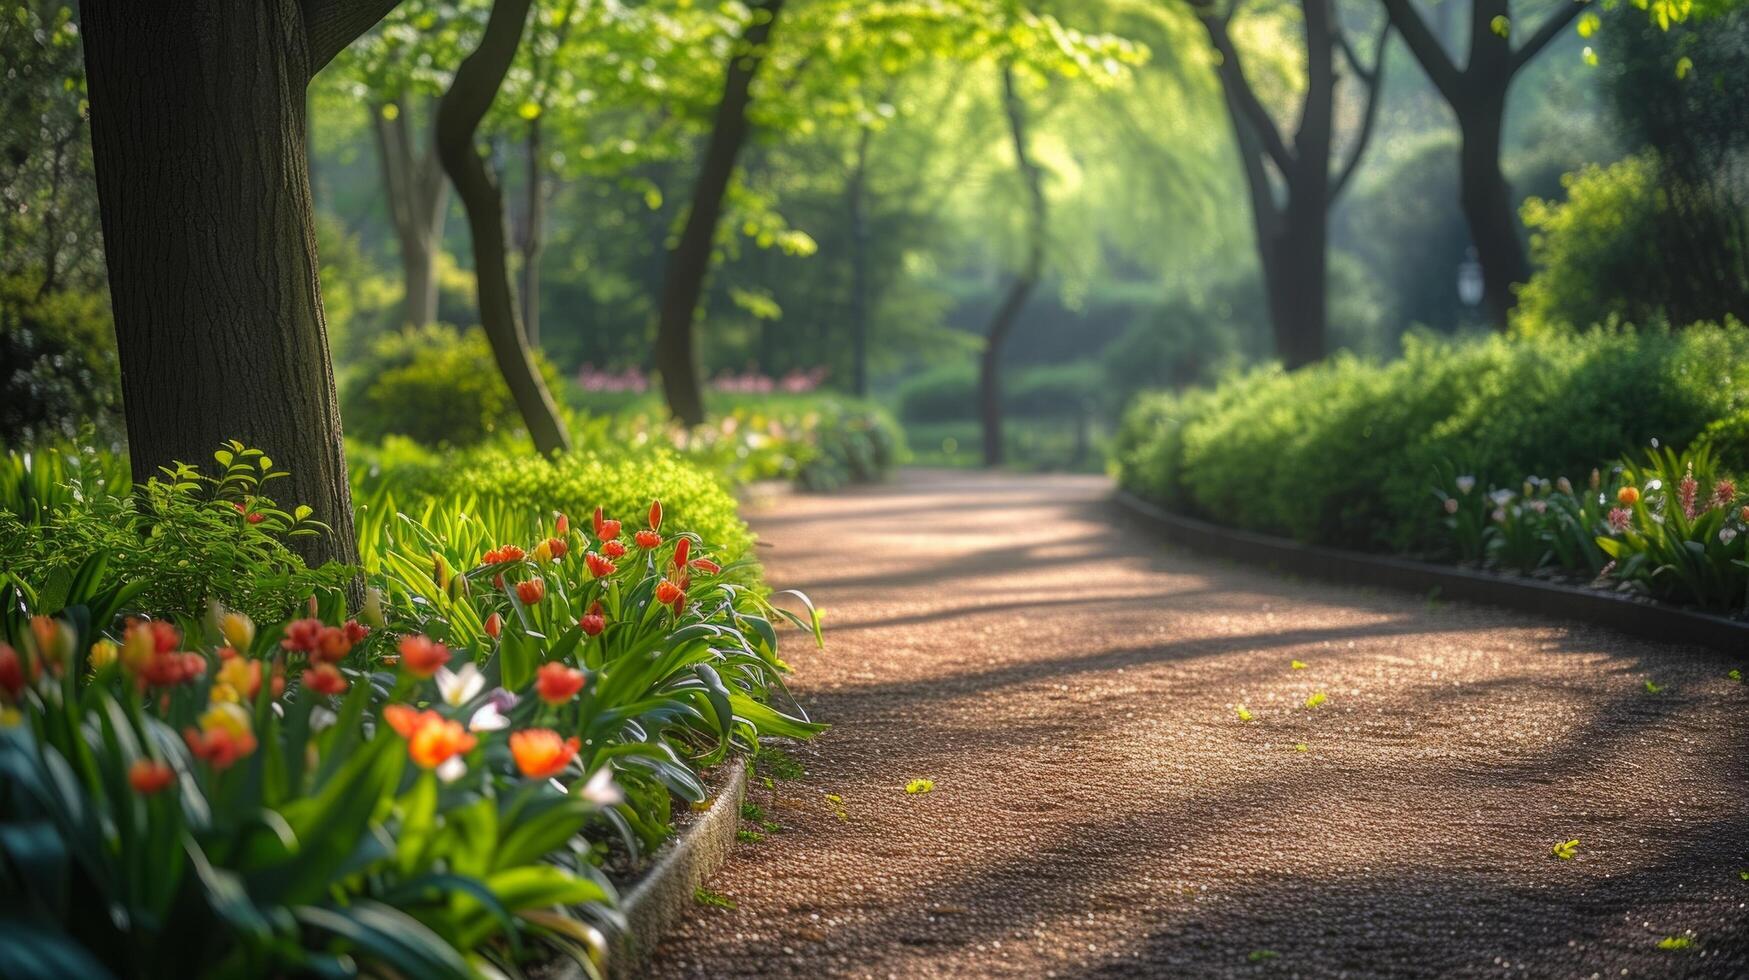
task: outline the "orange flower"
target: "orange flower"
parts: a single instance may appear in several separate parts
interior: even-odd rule
[[[605,629],[606,619],[600,601],[595,601],[591,606],[587,614],[580,618],[579,625],[586,635],[593,637],[600,634]]]
[[[621,542],[617,540],[608,540],[602,544],[602,552],[607,558],[616,559],[624,556],[627,552],[626,546]]]
[[[404,738],[410,737],[427,715],[438,717],[432,712],[422,712],[408,705],[400,703],[393,703],[384,707],[382,714],[383,720],[400,735]]]
[[[175,779],[174,770],[165,763],[142,758],[134,761],[129,768],[128,775],[129,782],[134,791],[143,796],[155,794],[170,785]]]
[[[690,538],[682,537],[677,544],[671,563],[677,568],[683,568],[687,565],[690,552],[691,542]]]
[[[349,683],[336,667],[331,664],[321,663],[305,671],[303,675],[303,683],[305,687],[322,694],[331,695],[338,695],[348,691]]]
[[[505,545],[496,549],[490,550],[483,555],[481,561],[482,565],[493,565],[522,560],[526,555],[523,549],[514,545]]]
[[[415,763],[426,769],[435,769],[456,756],[465,754],[473,749],[477,743],[476,737],[466,731],[460,722],[443,718],[432,712],[426,712],[420,723],[408,740],[408,754]]]
[[[545,598],[545,587],[544,580],[538,577],[534,577],[516,584],[515,588],[516,594],[523,604],[529,606],[536,605]]]
[[[545,543],[550,553],[551,559],[556,561],[564,558],[568,552],[569,546],[568,542],[562,537],[554,537],[547,540]]]
[[[595,552],[591,551],[585,555],[586,565],[592,576],[598,579],[613,574],[616,570],[615,564]]]
[[[660,546],[663,537],[657,532],[650,529],[641,529],[634,536],[634,540],[638,547],[645,550],[652,550]]]
[[[617,520],[605,519],[602,507],[597,506],[594,515],[594,528],[597,538],[604,542],[619,538],[621,531],[621,522]]]
[[[1636,504],[1640,501],[1641,497],[1640,491],[1635,487],[1631,486],[1624,486],[1618,492],[1617,496],[1618,502],[1624,506],[1630,507]]]
[[[653,499],[650,506],[648,514],[648,521],[649,529],[653,531],[659,531],[661,527],[663,518],[663,510],[659,499]]]
[[[684,596],[683,590],[675,583],[665,578],[660,582],[655,591],[655,597],[658,603],[665,605],[672,605]]]
[[[496,639],[500,637],[502,631],[503,621],[501,614],[494,612],[486,621],[484,625],[485,632],[492,638]]]
[[[571,700],[584,687],[585,677],[581,671],[570,668],[559,662],[552,662],[543,665],[537,672],[537,691],[540,698],[547,703],[555,706]]]
[[[444,646],[421,634],[410,634],[402,638],[398,646],[402,668],[416,677],[425,678],[433,676],[439,668],[446,666],[451,658],[450,651]]]
[[[511,733],[509,744],[514,759],[520,771],[528,778],[545,779],[561,773],[575,756],[580,746],[579,739],[575,737],[564,739],[552,729],[529,729]]]
[[[184,737],[192,754],[205,761],[215,770],[224,770],[256,749],[257,741],[249,727],[249,714],[235,703],[217,703],[201,716],[199,729],[191,727],[184,729]]]

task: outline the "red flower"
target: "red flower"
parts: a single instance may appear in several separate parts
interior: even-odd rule
[[[623,543],[617,540],[608,540],[602,544],[602,552],[607,558],[616,559],[622,557],[627,553],[627,548]]]
[[[265,518],[264,514],[257,512],[251,512],[246,515],[246,521],[250,524],[260,524]]]
[[[324,627],[320,632],[316,648],[310,651],[309,656],[313,662],[337,663],[345,658],[352,648],[354,641],[350,639],[351,633],[343,627]]]
[[[609,560],[590,550],[585,557],[586,565],[592,576],[598,579],[613,574],[616,570],[615,565]]]
[[[143,796],[153,795],[169,786],[175,779],[174,769],[162,762],[142,758],[136,760],[130,765],[128,773],[129,783],[135,792]]]
[[[524,581],[517,583],[515,587],[516,594],[523,604],[529,606],[536,605],[544,599],[546,590],[544,580],[538,577],[534,577]]]
[[[426,678],[433,676],[439,668],[446,666],[451,658],[450,651],[444,646],[421,634],[413,634],[402,637],[398,646],[401,657],[400,666],[415,677]]]
[[[555,535],[561,537],[567,536],[569,531],[569,520],[567,515],[563,513],[559,513],[555,521]]]
[[[1699,486],[1691,471],[1679,482],[1679,499],[1685,518],[1692,520],[1696,515],[1696,500]]]
[[[601,506],[597,506],[594,515],[594,526],[596,537],[604,542],[618,538],[621,532],[621,522],[617,520],[605,519]]]
[[[655,589],[655,598],[660,604],[672,606],[684,598],[684,591],[681,586],[668,579],[664,578]]]
[[[500,637],[502,629],[503,621],[501,614],[494,612],[489,616],[484,625],[485,632],[492,638],[496,639]]]
[[[1624,507],[1616,507],[1609,512],[1607,520],[1612,529],[1617,532],[1624,532],[1629,526],[1633,516],[1632,511]]]
[[[597,601],[592,604],[587,614],[580,618],[579,625],[585,634],[592,637],[598,635],[605,629],[606,620],[601,602]]]
[[[712,575],[720,574],[721,568],[715,562],[705,558],[699,558],[694,560],[690,563],[689,567],[700,570]]]
[[[568,552],[568,544],[567,540],[561,537],[552,537],[546,542],[552,558],[554,560],[562,559]]]
[[[554,706],[570,701],[584,687],[585,677],[582,672],[555,661],[543,665],[537,672],[537,692],[540,699]]]
[[[207,665],[206,660],[196,652],[160,654],[154,657],[139,673],[142,683],[151,686],[168,687],[190,682],[204,675]]]
[[[527,556],[522,548],[514,545],[505,545],[495,549],[488,551],[482,556],[481,563],[485,565],[493,565],[523,560]]]
[[[689,538],[682,537],[677,544],[672,560],[674,567],[684,569],[688,563],[691,542]]]
[[[348,691],[349,683],[336,667],[327,663],[321,663],[303,672],[303,683],[305,687],[326,695],[338,695]]]
[[[527,778],[546,779],[561,773],[575,756],[580,746],[579,738],[562,739],[558,733],[549,729],[528,729],[511,733],[509,744],[515,763]]]
[[[659,531],[661,527],[663,518],[663,510],[660,501],[652,499],[648,514],[648,521],[649,529],[653,531]]]
[[[306,618],[289,622],[285,629],[285,637],[280,644],[286,651],[312,653],[321,648],[324,627],[320,620],[313,618]]]
[[[1735,501],[1737,492],[1734,482],[1728,479],[1719,479],[1714,488],[1711,503],[1713,507],[1727,508]]]
[[[661,545],[662,539],[660,534],[650,529],[641,529],[634,536],[634,540],[638,547],[645,550],[653,550]]]
[[[22,661],[14,648],[0,641],[0,692],[4,692],[8,700],[16,700],[24,688],[26,683]]]

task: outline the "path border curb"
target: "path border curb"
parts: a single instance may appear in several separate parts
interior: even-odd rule
[[[625,980],[642,976],[659,941],[694,903],[694,890],[727,861],[734,845],[747,786],[747,772],[744,760],[737,757],[726,764],[727,773],[711,805],[687,829],[662,847],[644,875],[623,896],[619,908],[627,923],[624,931],[608,934],[603,975],[610,980]],[[541,980],[588,980],[588,976],[578,963],[565,958],[541,974]]]
[[[1122,513],[1151,526],[1168,538],[1200,552],[1307,576],[1336,580],[1349,584],[1425,593],[1437,587],[1442,597],[1481,602],[1610,628],[1617,631],[1672,642],[1697,644],[1737,655],[1749,652],[1749,622],[1637,600],[1628,596],[1526,578],[1518,578],[1400,558],[1308,545],[1278,537],[1234,529],[1171,513],[1124,490],[1116,490],[1110,499]]]

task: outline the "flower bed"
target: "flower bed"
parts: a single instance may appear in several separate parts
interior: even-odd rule
[[[367,599],[360,610],[344,609],[350,569],[306,569],[282,544],[289,533],[324,533],[294,509],[281,511],[260,491],[276,472],[260,453],[236,445],[221,451],[214,477],[188,467],[122,498],[88,485],[22,515],[17,493],[3,498],[7,521],[36,538],[110,514],[127,534],[171,514],[195,529],[185,541],[136,540],[137,555],[112,570],[111,540],[68,570],[31,548],[1,583],[0,784],[0,973],[145,976],[394,973],[410,977],[467,976],[561,953],[595,970],[603,930],[616,926],[615,889],[601,868],[609,855],[645,853],[667,835],[672,800],[701,800],[700,771],[773,735],[806,738],[818,730],[784,692],[776,623],[786,619],[818,635],[817,622],[774,607],[741,557],[724,553],[654,502],[624,525],[605,509],[539,519],[507,506],[484,515],[453,505],[377,522],[362,541]],[[227,544],[243,555],[223,579],[199,579],[164,592],[153,579],[197,550]],[[186,604],[205,585],[229,600]]]

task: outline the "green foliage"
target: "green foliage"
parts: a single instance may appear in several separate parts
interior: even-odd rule
[[[368,355],[350,370],[342,401],[348,434],[371,441],[398,434],[431,445],[470,446],[484,441],[496,433],[516,429],[521,418],[502,375],[495,368],[492,350],[483,330],[476,327],[463,330],[436,324],[384,334],[372,342]],[[536,356],[550,389],[560,384],[550,365]]]
[[[1621,468],[1623,488],[1596,544],[1614,560],[1611,577],[1661,599],[1694,603],[1708,608],[1735,611],[1749,607],[1749,523],[1739,511],[1740,498],[1735,482],[1718,469],[1710,451],[1704,447],[1681,454],[1669,447],[1649,449],[1641,458],[1624,461]]]
[[[1659,191],[1655,166],[1644,157],[1630,157],[1607,167],[1589,166],[1562,179],[1568,195],[1563,204],[1533,198],[1525,203],[1522,219],[1531,231],[1531,255],[1539,269],[1521,289],[1514,321],[1518,330],[1533,335],[1603,323],[1618,315],[1630,321],[1660,314],[1669,295],[1667,271],[1658,253],[1657,228],[1667,213]]]
[[[30,456],[10,453],[0,468],[0,561],[0,583],[21,590],[28,605],[51,612],[82,602],[85,595],[114,594],[127,610],[165,615],[198,616],[212,600],[263,619],[283,618],[317,590],[340,587],[351,574],[342,565],[311,569],[287,546],[295,538],[328,532],[324,526],[309,519],[306,505],[282,509],[267,494],[269,482],[288,475],[258,451],[233,444],[216,451],[214,476],[186,463],[177,463],[139,487],[129,487],[123,463],[110,454],[57,449]]]
[[[1713,422],[1749,406],[1749,386],[1730,368],[1749,352],[1749,339],[1734,322],[1724,327],[1599,331],[1522,342],[1495,337],[1463,343],[1408,337],[1403,360],[1384,365],[1345,356],[1288,375],[1270,367],[1233,376],[1213,388],[1140,398],[1125,420],[1114,451],[1123,485],[1168,506],[1232,525],[1337,546],[1405,551],[1444,549],[1450,544],[1429,515],[1428,491],[1441,467],[1476,477],[1481,486],[1518,486],[1528,474],[1581,475],[1627,448],[1657,440],[1685,446]]]
[[[0,277],[0,441],[14,448],[72,438],[88,427],[94,437],[114,441],[120,434],[120,381],[108,296],[100,291],[42,292],[36,279],[20,276]]]

